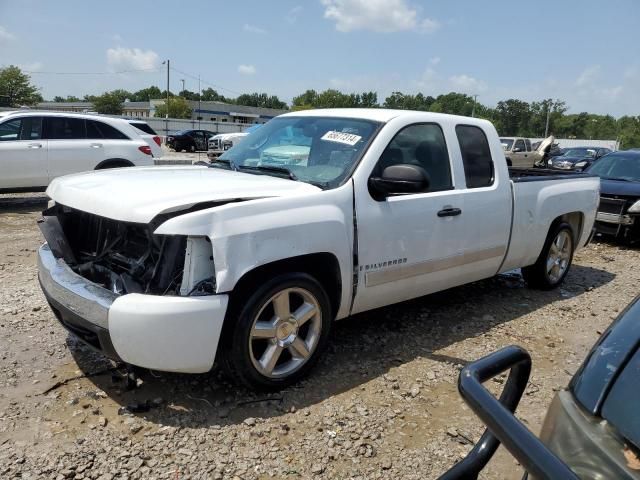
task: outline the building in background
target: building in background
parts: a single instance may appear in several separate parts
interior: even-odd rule
[[[207,101],[187,101],[192,109],[192,120],[217,123],[229,123],[245,125],[258,124],[264,124],[269,120],[288,111],[284,110],[265,108],[238,105],[221,102]],[[165,99],[154,99],[149,102],[152,112],[151,117],[155,112],[156,106],[165,104]]]
[[[262,124],[277,116],[287,112],[287,110],[264,108],[209,101],[188,101],[192,111],[191,120],[214,123],[245,125]],[[149,119],[154,117],[157,106],[165,104],[166,99],[153,99],[149,101],[135,102],[126,101],[122,103],[123,111],[121,116],[129,118],[142,118]],[[33,109],[42,110],[81,113],[94,112],[94,105],[90,102],[40,102]]]

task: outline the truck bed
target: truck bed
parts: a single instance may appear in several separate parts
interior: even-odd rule
[[[600,180],[597,176],[578,172],[531,168],[509,168],[512,185],[512,199],[513,205],[512,232],[508,252],[501,271],[507,271],[514,268],[530,265],[536,261],[551,225],[555,219],[565,215],[564,221],[571,222],[574,228],[576,249],[583,246],[588,240],[595,217],[596,206],[599,200],[598,191]]]
[[[510,178],[514,183],[553,180],[562,180],[595,177],[595,175],[579,172],[571,171],[555,170],[539,168],[508,167]]]

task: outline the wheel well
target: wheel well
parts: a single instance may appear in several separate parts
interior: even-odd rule
[[[102,169],[134,166],[133,163],[128,160],[124,159],[108,159],[99,163],[95,168],[95,170]]]
[[[258,284],[278,274],[296,272],[306,273],[317,279],[328,295],[330,301],[333,317],[337,314],[340,304],[342,289],[340,266],[338,260],[333,254],[327,252],[304,255],[280,260],[257,267],[243,275],[234,288],[232,298],[236,297],[239,301]]]
[[[582,212],[570,212],[572,213],[567,213],[560,216],[555,219],[550,226],[549,231],[558,224],[563,222],[567,223],[571,226],[574,237],[574,241],[576,242],[576,246],[573,248],[577,248],[579,242],[582,234],[583,224],[584,217]]]

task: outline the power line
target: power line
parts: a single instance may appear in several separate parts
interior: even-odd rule
[[[149,73],[156,72],[160,71],[160,67],[152,67],[154,68],[140,69],[136,69],[117,71],[93,72],[67,72],[45,71],[30,71],[24,70],[23,73],[34,74],[40,74],[63,75],[114,75],[130,73]]]
[[[197,76],[188,73],[175,68],[176,67],[171,67],[171,70],[182,74],[191,78],[195,80],[200,80],[201,83],[217,89],[223,90],[237,95],[241,95],[242,93],[227,88],[222,86],[211,83],[202,79]]]
[[[131,73],[152,73],[161,71],[161,67],[151,67],[153,68],[139,69],[134,69],[118,71],[86,72],[73,72],[51,71],[33,71],[23,70],[23,72],[32,75],[115,75]],[[205,85],[237,95],[241,95],[242,93],[207,81],[195,75],[185,72],[174,67],[170,67],[171,70],[198,81]]]

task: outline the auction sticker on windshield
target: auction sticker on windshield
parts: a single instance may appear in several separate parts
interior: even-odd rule
[[[358,135],[347,133],[335,131],[328,131],[320,138],[323,140],[341,143],[353,146],[360,141],[362,137]]]

